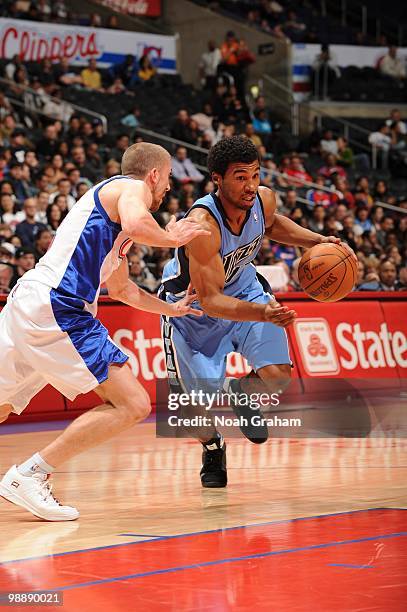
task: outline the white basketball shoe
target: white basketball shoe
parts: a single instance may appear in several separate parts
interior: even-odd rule
[[[17,465],[13,465],[0,482],[0,495],[7,500],[26,509],[36,516],[48,521],[66,521],[78,519],[79,513],[76,508],[62,505],[56,500],[52,493],[52,486],[49,480],[49,475],[37,473],[27,477],[20,474],[17,469]]]

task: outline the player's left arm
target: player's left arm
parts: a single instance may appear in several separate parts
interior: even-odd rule
[[[127,258],[124,258],[121,264],[117,270],[113,272],[106,282],[108,293],[111,298],[122,302],[134,308],[152,313],[174,317],[189,315],[203,316],[203,312],[191,307],[192,302],[197,299],[191,288],[189,288],[184,298],[180,300],[175,304],[169,304],[153,295],[150,294],[141,288],[129,278]]]
[[[276,212],[277,206],[277,201],[276,194],[268,188],[264,187],[259,187],[259,193],[263,203],[266,229],[265,234],[267,237],[278,243],[294,246],[309,248],[317,244],[330,242],[340,244],[340,239],[334,236],[327,237],[302,227],[290,219]]]

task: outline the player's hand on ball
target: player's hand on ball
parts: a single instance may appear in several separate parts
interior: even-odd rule
[[[353,250],[347,243],[343,242],[341,242],[340,238],[333,236],[329,236],[325,237],[325,236],[321,238],[321,243],[332,243],[340,245],[343,248],[351,254],[356,262],[358,261],[357,257]]]
[[[165,229],[171,236],[174,242],[173,246],[178,247],[182,246],[199,236],[210,236],[210,232],[202,228],[200,224],[191,219],[186,218],[176,221],[175,216],[172,216]]]
[[[340,238],[333,236],[325,236],[321,237],[321,243],[331,243],[340,244],[341,241]]]
[[[190,283],[184,297],[175,304],[174,305],[174,312],[173,317],[181,317],[186,315],[190,315],[201,316],[204,314],[202,310],[199,310],[190,306],[197,298],[195,291],[193,289]]]
[[[293,323],[297,315],[295,311],[288,308],[288,307],[280,305],[274,298],[266,305],[265,314],[265,321],[273,323],[278,326],[285,327]]]

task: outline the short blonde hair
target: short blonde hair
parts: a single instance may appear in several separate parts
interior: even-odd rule
[[[150,171],[154,168],[160,169],[164,164],[166,162],[170,160],[170,155],[162,146],[150,143],[142,142],[131,145],[123,155],[121,163],[121,170],[123,175],[132,175],[139,179],[144,179]]]

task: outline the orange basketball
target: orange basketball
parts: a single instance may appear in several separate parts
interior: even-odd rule
[[[335,302],[342,299],[351,292],[355,284],[357,276],[357,265],[354,258],[348,250],[342,246],[332,243],[321,243],[307,250],[302,257],[298,269],[298,274],[299,282],[302,288],[309,296],[318,301],[323,302]]]

